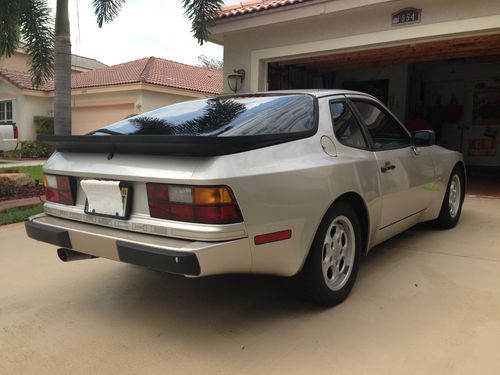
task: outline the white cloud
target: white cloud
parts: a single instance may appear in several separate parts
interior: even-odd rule
[[[222,58],[222,47],[212,43],[208,43],[200,46],[192,35],[189,22],[184,15],[180,0],[127,0],[120,14],[113,23],[105,25],[99,30],[90,0],[69,1],[69,8],[71,28],[72,53],[94,58],[110,65],[150,56],[160,57],[193,65],[197,63],[197,57],[202,54],[212,57]],[[49,5],[55,10],[56,0],[49,0]],[[230,0],[225,3],[234,3],[239,0]]]

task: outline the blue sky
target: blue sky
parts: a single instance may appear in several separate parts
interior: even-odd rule
[[[72,53],[95,58],[109,65],[116,64],[148,56],[153,56],[195,65],[197,61],[197,57],[202,54],[212,57],[222,58],[223,48],[210,42],[200,47],[197,42],[192,36],[190,30],[190,24],[183,14],[180,0],[128,0],[119,16],[112,24],[104,25],[101,30],[97,27],[90,0],[71,0],[69,7],[72,38]],[[56,0],[48,0],[49,5],[55,10]],[[226,4],[237,3],[239,0],[226,0]]]

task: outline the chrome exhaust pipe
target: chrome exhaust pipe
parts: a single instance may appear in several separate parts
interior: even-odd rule
[[[90,259],[94,259],[98,257],[78,252],[70,249],[64,248],[59,248],[57,251],[58,256],[61,261],[66,262],[81,260]]]

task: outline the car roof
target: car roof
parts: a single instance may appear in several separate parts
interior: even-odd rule
[[[365,96],[370,98],[375,99],[372,95],[365,93],[357,91],[348,90],[340,89],[306,89],[302,90],[282,90],[266,91],[247,93],[240,93],[228,95],[227,96],[233,97],[256,96],[277,95],[281,94],[285,95],[296,94],[306,94],[315,96],[318,98],[337,95],[358,95]]]

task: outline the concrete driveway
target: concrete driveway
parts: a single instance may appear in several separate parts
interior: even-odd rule
[[[89,374],[212,374],[308,373],[339,374],[499,374],[500,367],[500,200],[470,198],[466,201],[461,222],[456,229],[438,232],[426,226],[419,226],[378,247],[365,259],[356,285],[349,299],[338,307],[326,310],[297,300],[288,293],[283,280],[269,277],[229,276],[200,279],[184,279],[102,259],[63,264],[56,258],[55,247],[26,239],[22,224],[0,228],[0,373]]]

